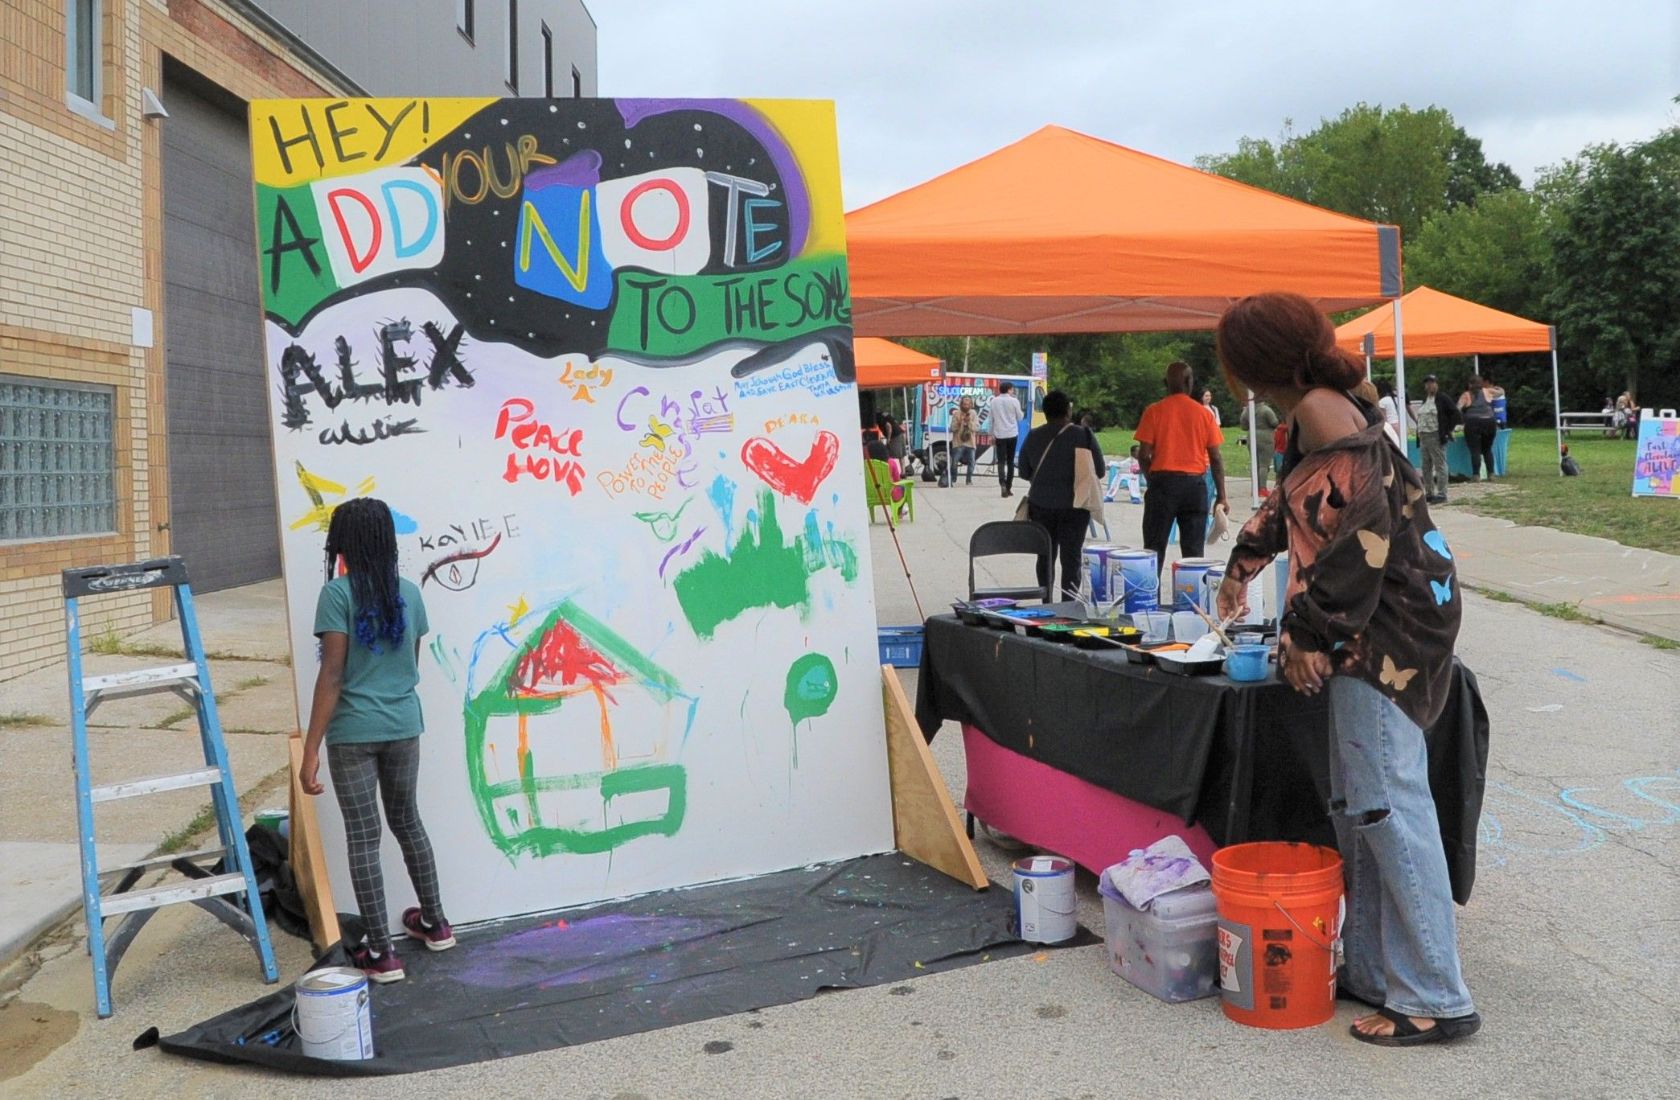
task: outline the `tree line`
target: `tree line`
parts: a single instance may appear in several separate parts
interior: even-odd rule
[[[1680,407],[1680,125],[1671,125],[1643,142],[1594,144],[1525,184],[1508,165],[1487,160],[1481,144],[1439,106],[1390,108],[1360,103],[1302,134],[1286,124],[1278,139],[1243,138],[1232,152],[1197,157],[1197,168],[1342,213],[1401,227],[1405,290],[1425,286],[1557,327],[1563,408],[1596,411],[1605,398],[1629,389],[1644,407]],[[1177,358],[1190,363],[1231,422],[1240,403],[1219,377],[1211,332],[919,339],[905,342],[945,360],[949,370],[1026,374],[1032,351],[1048,351],[1052,382],[1104,426],[1133,426],[1145,405],[1159,396],[1163,366]],[[1551,366],[1549,354],[1482,356],[1481,367],[1506,389],[1514,423],[1551,423]],[[1408,359],[1408,380],[1434,372],[1455,393],[1471,372],[1471,359]],[[1378,361],[1372,373],[1392,378],[1393,363]]]

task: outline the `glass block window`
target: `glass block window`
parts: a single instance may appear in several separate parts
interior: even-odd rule
[[[116,529],[114,446],[114,391],[110,388],[0,376],[0,541],[36,540],[111,533]]]

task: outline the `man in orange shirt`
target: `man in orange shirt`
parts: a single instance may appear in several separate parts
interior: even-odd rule
[[[1195,382],[1189,365],[1176,361],[1168,367],[1164,382],[1169,396],[1147,407],[1133,436],[1139,447],[1139,465],[1147,480],[1142,526],[1145,546],[1155,552],[1158,568],[1163,567],[1168,537],[1175,520],[1179,526],[1182,557],[1191,558],[1203,556],[1209,511],[1205,476],[1211,467],[1217,495],[1215,506],[1228,510],[1221,452],[1222,432],[1205,407],[1190,396]]]

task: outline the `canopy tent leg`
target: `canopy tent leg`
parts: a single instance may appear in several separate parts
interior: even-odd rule
[[[1260,508],[1260,487],[1258,453],[1258,431],[1256,401],[1254,393],[1249,390],[1247,401],[1247,412],[1248,438],[1251,473],[1251,508],[1256,511]]]
[[[1561,425],[1561,403],[1559,381],[1558,357],[1556,347],[1555,328],[1553,334],[1551,354],[1554,389],[1554,422],[1557,445],[1557,462],[1559,475],[1563,477],[1562,460],[1564,452]]]
[[[1401,432],[1402,450],[1409,453],[1408,448],[1412,418],[1406,396],[1405,361],[1403,344],[1402,321],[1402,311],[1400,299],[1396,298],[1393,304],[1394,326],[1394,350],[1396,379],[1395,384],[1397,405],[1401,415]]]

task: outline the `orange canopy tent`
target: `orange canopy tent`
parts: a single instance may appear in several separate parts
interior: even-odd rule
[[[944,361],[881,338],[859,337],[854,340],[853,348],[856,364],[857,385],[861,389],[868,389],[912,386],[940,379]]]
[[[1013,144],[896,195],[849,213],[846,218],[854,330],[864,335],[973,335],[1207,329],[1236,298],[1264,290],[1293,290],[1314,299],[1328,312],[1395,298],[1400,289],[1399,230],[1321,209],[1056,126],[1048,126]]]
[[[1425,287],[1419,287],[1389,304],[1376,308],[1336,328],[1338,346],[1367,358],[1394,358],[1396,315],[1402,317],[1401,341],[1403,353],[1421,357],[1542,352],[1551,352],[1553,373],[1555,426],[1558,451],[1562,455],[1561,408],[1555,328]]]
[[[1554,331],[1551,327],[1422,286],[1401,297],[1404,353],[1423,357],[1551,351],[1554,347]],[[1338,345],[1351,352],[1377,358],[1394,357],[1394,314],[1391,306],[1383,306],[1341,325],[1336,330]]]
[[[1302,293],[1329,313],[1394,298],[1401,292],[1399,229],[1341,215],[1067,129],[1049,125],[1015,143],[846,216],[854,332],[874,336],[1166,331],[1212,328],[1229,303],[1249,294],[1277,289]],[[1257,462],[1251,439],[1251,472]]]

